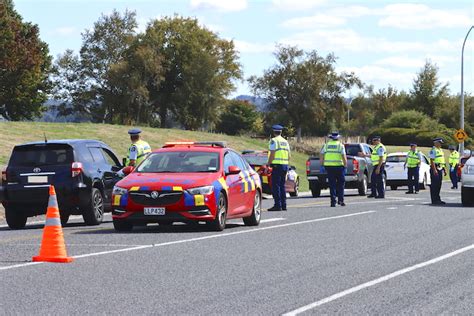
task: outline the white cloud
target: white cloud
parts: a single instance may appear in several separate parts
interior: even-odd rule
[[[245,41],[239,40],[234,40],[234,43],[237,50],[241,53],[269,53],[274,51],[275,49],[275,45],[273,44],[257,43],[253,43]]]
[[[312,9],[320,6],[323,5],[328,1],[325,0],[273,0],[272,3],[274,8],[275,8],[282,11],[302,11]]]
[[[288,28],[307,29],[320,27],[324,28],[325,27],[334,27],[343,25],[346,23],[346,19],[341,17],[330,16],[321,14],[315,14],[317,15],[307,17],[303,17],[295,18],[284,21],[281,25],[284,27]]]
[[[401,56],[392,56],[394,57],[389,57],[385,58],[375,61],[374,65],[381,66],[387,66],[401,68],[419,68],[423,66],[425,62],[425,60],[417,58],[412,58]]]
[[[415,76],[415,73],[411,72],[397,72],[383,67],[371,65],[359,67],[337,67],[337,71],[353,72],[365,83],[373,85],[376,87],[387,87],[389,84],[401,90],[410,87]]]
[[[78,29],[74,27],[59,27],[54,30],[54,33],[61,36],[66,36],[71,35],[77,33]]]
[[[289,37],[283,38],[280,42],[287,45],[296,45],[303,49],[313,49],[333,51],[337,53],[338,51],[365,52],[377,53],[384,52],[392,53],[421,52],[427,54],[435,52],[450,52],[457,51],[460,46],[458,42],[454,42],[443,39],[437,40],[436,42],[426,43],[415,41],[392,41],[385,38],[369,37],[365,37],[351,29],[323,30],[319,30],[299,32]]]
[[[229,1],[221,0],[191,0],[190,3],[192,9],[199,10],[216,10],[222,12],[232,12],[245,10],[247,7],[247,0],[227,0]]]
[[[399,3],[385,6],[381,13],[383,16],[378,23],[379,26],[390,27],[413,30],[416,29],[421,30],[437,28],[446,28],[467,27],[472,25],[472,21],[468,13],[458,10],[440,10],[434,9],[422,4]]]

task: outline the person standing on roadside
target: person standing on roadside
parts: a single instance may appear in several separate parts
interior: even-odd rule
[[[130,136],[130,139],[132,143],[128,150],[128,153],[126,161],[126,166],[138,166],[139,163],[144,160],[149,153],[151,153],[151,148],[149,144],[145,141],[140,138],[140,133],[143,132],[139,129],[131,129],[127,132]]]
[[[366,157],[370,157],[371,159],[373,169],[371,176],[371,193],[367,198],[374,198],[381,199],[385,198],[385,187],[384,182],[385,164],[387,156],[387,152],[385,146],[381,142],[381,136],[374,136],[372,139],[372,145],[374,146],[371,154],[359,153],[359,156]]]
[[[334,132],[329,135],[330,140],[322,147],[320,155],[320,162],[327,172],[330,191],[331,202],[330,207],[336,207],[336,196],[337,198],[337,203],[342,206],[345,206],[344,199],[345,171],[347,164],[346,154],[344,145],[339,140],[340,136],[338,132]]]
[[[274,200],[274,206],[267,211],[286,211],[287,209],[285,184],[291,155],[290,152],[290,147],[288,141],[282,137],[282,133],[283,127],[280,125],[273,125],[272,128],[274,137],[270,140],[269,147],[269,152],[268,165],[272,167],[271,179],[272,181],[272,192]]]
[[[450,173],[449,173],[452,184],[451,190],[452,189],[458,189],[458,177],[457,173],[460,159],[460,155],[455,146],[451,145],[449,147],[450,152],[449,161],[449,163]]]
[[[421,152],[417,150],[417,143],[410,143],[410,151],[408,151],[404,165],[404,169],[408,167],[407,171],[408,181],[408,190],[405,194],[418,194],[419,190],[419,171],[422,158]]]
[[[440,196],[441,186],[442,188],[443,175],[446,175],[445,165],[446,165],[443,151],[441,147],[443,141],[442,137],[433,139],[434,145],[432,149],[429,154],[431,169],[430,168],[431,178],[430,193],[431,197],[431,201],[433,205],[442,205],[447,204],[441,200]]]

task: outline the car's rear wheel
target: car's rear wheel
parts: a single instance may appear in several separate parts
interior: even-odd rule
[[[5,214],[7,225],[8,223],[9,228],[14,229],[22,229],[25,227],[27,220],[27,216],[19,210],[17,208],[9,206],[5,206]]]
[[[124,220],[115,220],[115,218],[113,221],[113,225],[115,230],[121,232],[130,231],[133,229],[133,225],[131,222]]]
[[[224,230],[226,225],[227,207],[227,199],[224,193],[222,191],[219,196],[217,208],[217,211],[215,219],[213,221],[209,222],[209,226],[210,226],[212,230],[219,231],[220,231]]]
[[[98,225],[103,222],[104,212],[104,203],[103,196],[100,190],[96,188],[92,188],[91,195],[91,199],[89,203],[83,211],[83,218],[87,226],[88,225]]]
[[[423,178],[423,182],[421,183],[419,187],[420,187],[421,191],[422,190],[426,189],[427,185],[427,174],[425,173]]]
[[[465,206],[474,206],[474,199],[473,197],[474,189],[465,187],[461,187],[461,197],[462,205]]]
[[[367,194],[368,188],[368,181],[367,176],[365,173],[362,178],[362,181],[359,181],[358,186],[358,193],[360,196],[364,196]]]
[[[261,218],[261,195],[259,191],[257,190],[255,195],[253,208],[252,213],[249,217],[247,217],[243,218],[244,224],[248,226],[258,226],[260,222]]]
[[[311,189],[312,197],[317,198],[315,197],[320,197],[321,193],[321,188],[319,184],[315,184],[311,186]]]
[[[294,192],[291,192],[289,193],[291,197],[297,197],[299,194],[299,180],[296,180],[294,190]]]

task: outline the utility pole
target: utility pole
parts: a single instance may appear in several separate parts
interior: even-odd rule
[[[464,53],[465,44],[469,35],[470,31],[474,28],[474,26],[471,26],[465,37],[462,47],[461,64],[461,95],[460,116],[460,128],[464,130],[464,73],[463,69]],[[460,143],[460,152],[462,156],[464,153],[464,141]],[[472,138],[474,135],[471,135]]]

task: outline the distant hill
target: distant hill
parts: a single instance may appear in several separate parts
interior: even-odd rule
[[[247,95],[240,95],[235,98],[237,100],[247,101],[255,105],[258,111],[261,112],[267,112],[267,102],[263,98]]]
[[[89,122],[90,120],[86,117],[80,114],[76,114],[64,116],[60,116],[58,112],[55,107],[61,104],[58,100],[48,99],[44,105],[46,109],[43,113],[42,117],[36,120],[40,122],[53,122],[66,123],[64,122],[78,123]]]

